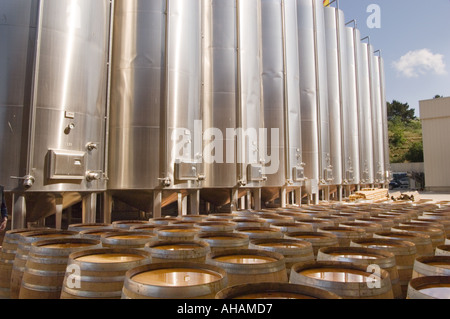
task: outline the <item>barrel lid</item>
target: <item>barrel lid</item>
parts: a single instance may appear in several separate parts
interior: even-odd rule
[[[367,260],[376,261],[377,265],[381,262],[386,262],[395,264],[395,255],[391,252],[385,250],[373,248],[359,247],[323,247],[319,249],[317,260],[324,260],[328,258],[332,260],[345,261],[351,262]]]
[[[170,232],[179,232],[177,231],[184,232],[197,232],[201,231],[201,228],[195,226],[178,224],[179,225],[162,225],[162,226],[155,229],[155,231],[159,233]]]
[[[278,252],[274,252],[265,250],[256,249],[252,249],[229,249],[218,252],[210,253],[208,256],[208,260],[211,262],[217,263],[217,265],[225,264],[232,265],[236,265],[248,267],[254,267],[262,264],[273,263],[279,263],[280,261],[284,264],[285,260],[284,256]]]
[[[334,226],[326,226],[318,229],[319,232],[331,232],[336,234],[343,233],[350,233],[355,232],[360,233],[364,233],[366,232],[365,229],[357,227],[353,227],[349,226],[348,227]]]
[[[329,291],[310,286],[288,283],[265,282],[263,283],[253,283],[231,286],[233,287],[228,287],[222,290],[216,295],[216,299],[252,299],[255,293],[258,295],[254,298],[262,299],[285,299],[279,296],[287,295],[287,299],[341,299],[343,298]]]
[[[200,263],[186,262],[175,262],[165,263],[157,263],[144,265],[130,269],[126,272],[124,286],[128,290],[133,291],[137,291],[144,296],[150,296],[157,298],[183,299],[187,296],[203,296],[211,293],[211,284],[225,288],[228,281],[227,272],[223,269],[213,265]],[[149,275],[155,272],[162,272],[171,273],[164,279],[177,279],[178,283],[183,282],[182,286],[173,281],[169,282],[156,280],[149,283]],[[200,280],[195,280],[194,276],[203,274],[207,276],[200,276]]]
[[[363,245],[369,248],[386,247],[404,247],[411,248],[415,247],[415,244],[406,240],[398,240],[386,238],[361,238],[357,239],[353,239],[352,242],[359,245]]]
[[[85,229],[98,228],[96,227],[103,228],[112,227],[112,224],[104,223],[79,223],[75,224],[71,224],[68,226],[68,230],[71,230],[71,228],[87,228]]]
[[[100,248],[98,249],[88,249],[76,252],[69,255],[69,264],[73,263],[81,265],[81,269],[87,269],[85,270],[93,269],[98,270],[99,265],[105,265],[112,264],[118,270],[128,270],[131,265],[150,262],[151,258],[150,253],[142,249],[126,248]]]
[[[201,240],[177,241],[155,240],[157,241],[148,242],[145,246],[146,248],[151,249],[162,249],[167,246],[168,247],[180,247],[180,251],[183,247],[187,247],[187,249],[197,249],[201,248],[202,249],[209,248],[209,244],[205,241]],[[171,250],[176,250],[174,249],[168,249]]]
[[[425,298],[429,297],[431,299],[450,299],[450,276],[424,276],[411,279],[409,283],[408,292],[408,297],[412,299],[416,299],[416,292],[426,296],[420,296],[420,298]]]
[[[366,278],[370,278],[373,279],[378,277],[380,280],[386,279],[390,281],[389,273],[381,268],[378,275],[369,271],[366,265],[360,265],[343,261],[314,261],[316,262],[298,263],[293,265],[291,272],[295,276],[295,274],[312,279],[311,283],[318,281],[327,282],[335,282],[343,287],[347,286],[348,284],[365,285],[367,284]],[[346,281],[345,273],[352,273],[357,276],[352,280]],[[324,271],[330,274],[330,278],[325,277]],[[339,274],[336,278],[335,274]]]
[[[134,225],[147,224],[151,223],[149,221],[141,220],[118,220],[120,221],[116,221],[112,222],[113,227],[118,228],[128,228]]]
[[[319,238],[337,238],[337,236],[336,235],[332,233],[322,232],[289,232],[285,235],[288,237],[299,238],[312,238],[310,239]]]

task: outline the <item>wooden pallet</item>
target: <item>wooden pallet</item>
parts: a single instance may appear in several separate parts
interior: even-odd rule
[[[348,197],[350,201],[365,200],[379,201],[380,200],[388,200],[389,198],[388,190],[386,189],[363,189],[359,191],[358,191]]]

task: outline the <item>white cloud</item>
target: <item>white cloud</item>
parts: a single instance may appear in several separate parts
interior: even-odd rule
[[[447,73],[446,70],[446,66],[444,62],[444,56],[440,54],[434,54],[428,49],[423,49],[421,50],[411,51],[404,55],[397,61],[393,61],[393,67],[400,73],[406,77],[410,78],[417,77],[422,74],[425,74],[429,72],[439,75],[443,75]]]

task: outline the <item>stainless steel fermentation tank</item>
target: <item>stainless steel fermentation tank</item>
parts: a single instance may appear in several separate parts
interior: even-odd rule
[[[374,182],[374,158],[373,137],[372,106],[371,71],[371,63],[369,63],[371,54],[373,51],[371,45],[360,41],[359,30],[355,29],[357,50],[356,50],[359,61],[358,69],[359,83],[359,124],[360,146],[360,162],[361,178],[360,183],[364,186],[372,186]]]
[[[202,53],[203,59],[202,92],[203,126],[205,146],[204,158],[205,166],[205,183],[200,195],[206,201],[216,206],[228,206],[232,210],[245,207],[261,208],[261,187],[265,179],[260,139],[263,122],[261,75],[261,36],[260,21],[261,4],[259,0],[202,0],[203,14],[203,38]]]
[[[374,108],[373,112],[375,120],[374,123],[374,145],[375,149],[374,153],[375,159],[374,171],[375,177],[375,183],[383,187],[388,187],[391,176],[390,170],[389,151],[389,142],[387,122],[387,109],[384,84],[385,85],[383,60],[380,51],[379,56],[373,56],[373,74],[372,72],[374,96]],[[374,54],[378,52],[375,50]]]
[[[383,139],[382,143],[384,148],[384,187],[389,188],[389,183],[392,177],[392,171],[390,163],[389,135],[388,128],[388,120],[386,100],[386,84],[384,64],[384,60],[381,54],[381,50],[377,50],[379,51],[374,51],[379,53],[378,57],[378,61],[380,82],[380,93],[381,105],[383,128]]]
[[[12,227],[17,228],[26,226],[26,222],[34,222],[56,213],[56,225],[60,227],[62,209],[84,199],[87,206],[92,210],[92,195],[106,190],[105,162],[107,122],[107,92],[110,13],[110,0],[1,0],[0,36],[2,44],[0,48],[0,108],[1,124],[0,139],[2,144],[0,179],[7,192],[13,194]]]
[[[300,102],[299,85],[298,38],[296,30],[297,24],[296,1],[288,0],[261,0],[262,67],[262,81],[264,116],[264,127],[267,131],[266,149],[263,154],[271,154],[270,163],[266,164],[265,171],[267,178],[262,190],[262,198],[264,202],[272,202],[279,197],[282,208],[288,203],[293,204],[301,204],[301,189],[304,179],[304,164],[302,160]]]
[[[201,199],[212,205],[232,210],[240,208],[258,208],[279,198],[282,205],[300,203],[303,190],[308,199],[318,203],[320,191],[324,200],[329,199],[330,192],[348,185],[362,186],[387,183],[389,176],[389,164],[384,69],[382,57],[374,55],[372,45],[363,42],[358,28],[345,27],[343,12],[337,8],[325,8],[319,0],[0,0],[0,35],[6,45],[0,46],[0,139],[2,143],[0,181],[13,196],[13,228],[55,214],[60,225],[62,209],[82,200],[87,222],[95,218],[97,193],[104,195],[104,218],[108,219],[113,200],[119,200],[155,216],[160,216],[162,207],[177,202],[179,213],[198,213]]]
[[[347,60],[344,65],[347,69],[347,102],[344,106],[342,120],[343,128],[342,132],[344,137],[343,161],[344,167],[344,185],[355,185],[356,189],[360,183],[360,147],[359,120],[358,116],[359,112],[359,92],[358,68],[359,64],[357,52],[359,42],[359,38],[355,38],[355,28],[346,26],[345,31],[346,35],[345,39],[345,43],[347,55]]]
[[[374,144],[374,184],[384,184],[385,173],[384,156],[384,138],[383,134],[384,129],[382,117],[381,87],[379,66],[379,62],[378,57],[372,55],[372,66],[371,70],[372,86],[372,96],[373,101],[372,108],[373,132]]]
[[[347,70],[345,67],[347,53],[345,43],[345,35],[344,30],[345,26],[344,19],[344,15],[342,11],[333,7],[326,7],[324,10],[325,15],[327,64],[328,84],[328,98],[330,134],[330,148],[331,162],[333,173],[333,179],[332,184],[336,186],[337,199],[342,200],[343,193],[342,186],[344,182],[343,173],[349,168],[346,162],[345,154],[347,153],[345,136],[343,135],[344,129],[344,122],[345,117],[344,108],[347,103]]]
[[[328,198],[329,186],[333,179],[330,152],[328,98],[326,48],[324,16],[324,10],[322,1],[316,0],[297,0],[298,43],[300,72],[301,121],[303,160],[305,164],[306,190],[310,195],[315,195],[314,202],[318,202],[319,189],[326,193],[323,197]]]
[[[201,99],[202,84],[201,79],[201,2],[196,0],[122,0],[115,2],[112,60],[111,104],[110,123],[109,171],[108,195],[124,202],[156,217],[161,216],[161,208],[173,202],[178,202],[180,211],[190,197],[190,209],[193,214],[198,214],[199,193],[204,175],[202,162]]]

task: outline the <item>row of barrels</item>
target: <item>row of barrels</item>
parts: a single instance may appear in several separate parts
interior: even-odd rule
[[[46,230],[23,230],[7,232],[2,250],[1,283],[8,283],[8,272],[4,271],[10,266],[10,298],[188,298],[228,296],[221,290],[227,288],[235,294],[242,288],[247,294],[251,285],[258,285],[254,292],[262,293],[261,283],[266,282],[272,295],[275,286],[286,289],[290,295],[304,287],[319,287],[324,297],[332,294],[345,298],[404,298],[419,295],[408,292],[415,283],[429,289],[434,285],[424,283],[424,277],[439,281],[439,290],[448,275],[448,249],[436,235],[441,228],[401,225],[427,215],[415,208],[411,218],[399,221],[406,213],[378,208],[375,212],[359,211],[353,206],[351,210],[311,207],[307,209],[278,210],[255,212],[244,211],[231,214],[213,214],[205,216],[189,216],[154,219],[147,221],[118,221],[111,225],[93,224],[70,225],[68,231]],[[393,214],[394,227],[372,230],[373,225],[363,228],[350,223],[368,222],[364,218],[382,218],[383,214]],[[17,247],[14,257],[8,243],[13,243],[15,238]],[[50,276],[54,282],[48,283]]]

